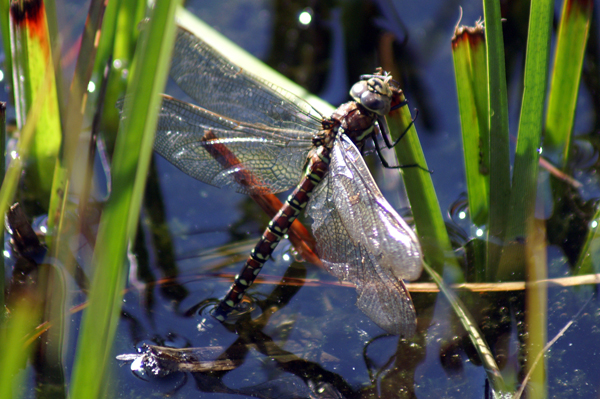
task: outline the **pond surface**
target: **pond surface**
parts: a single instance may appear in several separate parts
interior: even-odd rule
[[[314,265],[299,261],[289,241],[283,240],[249,292],[248,306],[255,309],[232,324],[220,324],[206,313],[225,293],[270,219],[246,196],[209,186],[186,175],[159,156],[155,156],[157,182],[150,181],[146,201],[165,204],[159,211],[148,205],[142,210],[142,222],[112,354],[106,398],[190,397],[327,398],[488,398],[487,378],[476,351],[444,295],[409,285],[418,318],[417,334],[409,340],[387,334],[356,308],[356,290]],[[342,2],[337,9],[321,2],[309,10],[305,2],[237,1],[196,1],[187,1],[187,9],[278,70],[335,105],[349,100],[348,91],[360,74],[371,72],[381,64],[377,57],[388,45],[383,31],[391,31],[397,40],[391,52],[396,61],[394,78],[400,81],[411,108],[420,109],[416,125],[442,210],[450,209],[466,188],[450,39],[463,6],[463,23],[471,25],[483,14],[480,2],[429,1],[413,2]],[[597,397],[600,390],[597,372],[600,368],[600,308],[595,285],[573,286],[551,285],[548,291],[547,339],[560,335],[545,356],[547,391],[551,397]],[[506,382],[516,388],[525,376],[522,366],[528,333],[525,291],[517,289],[503,292],[458,292],[491,347]],[[506,27],[507,41],[515,51],[507,53],[511,129],[517,131],[524,40],[514,28],[524,16],[515,13]],[[407,205],[398,173],[382,170],[376,156],[366,158],[385,197],[402,214]],[[549,279],[570,276],[568,253],[557,244],[547,246]],[[579,106],[588,111],[576,124],[576,132],[593,131],[592,95],[583,87]],[[582,172],[582,197],[587,200],[598,195],[594,172]],[[192,102],[171,80],[165,92],[179,99]],[[313,22],[305,28],[297,20],[302,11],[312,12]],[[76,335],[81,312],[74,312],[72,337]],[[32,380],[23,397],[37,397]],[[463,221],[460,225],[467,232],[460,244],[464,244],[472,226]],[[67,354],[67,381],[73,356],[71,347]],[[117,360],[118,355],[133,354],[128,361]],[[146,368],[141,367],[141,354],[145,354]],[[178,348],[174,352],[160,347]],[[544,208],[541,215],[553,212]]]
[[[258,304],[251,320],[229,328],[201,316],[185,314],[203,300],[221,298],[231,281],[223,278],[238,273],[246,251],[261,232],[267,220],[248,198],[206,186],[184,175],[163,159],[156,159],[178,266],[178,279],[149,288],[143,285],[126,293],[124,309],[128,317],[121,324],[115,354],[133,353],[144,344],[176,347],[219,348],[236,368],[216,362],[212,373],[174,373],[159,379],[144,375],[148,382],[124,376],[125,366],[119,373],[123,385],[135,392],[151,392],[186,397],[201,391],[224,397],[242,395],[257,397],[485,397],[489,392],[484,371],[474,349],[446,299],[434,293],[412,292],[418,316],[418,332],[410,341],[386,334],[355,307],[356,292],[315,266],[293,262],[294,253],[287,242],[282,243],[249,294]],[[347,4],[339,15],[326,7],[314,11],[317,25],[304,29],[292,18],[304,9],[292,6],[284,13],[269,2],[224,3],[216,7],[199,1],[188,3],[188,9],[249,50],[334,103],[347,101],[346,92],[358,75],[377,66],[376,55],[379,27],[398,17],[403,23],[409,40],[397,49],[403,87],[411,106],[420,110],[417,126],[442,209],[448,209],[465,189],[458,113],[449,40],[458,16],[458,3],[403,4],[397,14],[387,14],[380,2],[361,6]],[[576,321],[551,348],[546,357],[548,391],[554,397],[578,397],[597,393],[599,386],[591,377],[599,365],[593,352],[600,337],[595,326],[600,312],[593,287],[552,287],[548,293],[548,340],[554,337],[582,310]],[[509,384],[515,384],[525,376],[518,370],[526,349],[525,296],[523,290],[498,293],[460,293],[481,328]],[[399,183],[393,173],[374,170],[383,193],[398,210],[406,205],[397,188]],[[561,249],[549,246],[550,278],[567,276],[570,272]],[[463,4],[463,21],[469,24],[481,15],[480,3]],[[363,35],[348,28],[359,15],[367,15]],[[233,242],[237,257],[213,253],[213,249]],[[178,98],[191,102],[171,81],[168,92]],[[513,73],[511,87],[517,90],[521,75]],[[516,122],[519,107],[518,100],[510,111]],[[515,63],[518,56],[508,54],[508,63]],[[305,52],[314,52],[312,62],[306,60]],[[587,106],[584,89],[581,104]],[[190,353],[177,355],[189,359]],[[336,28],[345,33],[336,36]]]

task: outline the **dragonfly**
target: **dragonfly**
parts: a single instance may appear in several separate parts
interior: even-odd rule
[[[192,33],[180,27],[177,33],[170,74],[183,91],[196,101],[196,106],[163,94],[154,150],[189,176],[217,187],[228,187],[245,194],[264,194],[277,193],[296,187],[270,223],[225,297],[211,312],[220,321],[224,321],[237,306],[293,221],[305,210],[312,220],[312,231],[316,241],[316,253],[330,272],[341,280],[355,283],[357,292],[357,306],[374,322],[388,333],[409,337],[414,334],[416,327],[415,309],[403,280],[416,280],[422,272],[422,251],[415,233],[382,196],[362,157],[363,144],[371,137],[379,154],[380,147],[374,135],[380,130],[388,149],[396,144],[391,142],[385,119],[400,91],[392,77],[381,71],[371,75],[363,75],[350,91],[353,100],[340,106],[330,117],[325,117],[305,101],[291,93],[237,66]]]

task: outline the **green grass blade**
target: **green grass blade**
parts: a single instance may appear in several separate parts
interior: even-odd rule
[[[0,102],[0,173],[0,177],[4,180],[5,175],[6,149],[5,147],[7,138],[6,135],[6,102]],[[4,298],[5,276],[4,269],[5,271],[4,253],[0,258],[0,275],[0,296],[0,310],[3,311],[5,305]],[[0,226],[0,239],[4,244],[5,230],[4,226]],[[0,317],[0,329],[4,318]]]
[[[102,36],[100,41],[94,75],[99,83],[110,56],[112,58],[112,62],[105,99],[105,104],[111,104],[103,109],[103,129],[106,133],[105,138],[109,154],[113,152],[115,140],[113,133],[118,130],[119,122],[119,114],[117,108],[112,106],[125,92],[127,81],[127,77],[133,66],[133,56],[139,32],[138,24],[143,17],[146,1],[111,0],[107,7],[102,28]]]
[[[106,366],[111,356],[111,348],[121,308],[121,301],[127,269],[124,264],[128,242],[132,242],[139,214],[139,209],[153,146],[154,134],[160,103],[159,92],[164,88],[175,34],[174,16],[177,3],[164,0],[155,3],[150,21],[144,30],[136,51],[137,68],[133,71],[125,108],[126,115],[115,148],[112,167],[113,179],[113,192],[102,215],[93,261],[95,270],[89,297],[89,305],[83,317],[72,381],[71,398],[97,398],[106,385]]]
[[[509,214],[507,226],[506,241],[507,245],[504,250],[498,271],[497,278],[501,280],[508,279],[520,279],[524,276],[526,253],[522,240],[527,238],[529,233],[533,231],[534,212],[537,190],[539,152],[544,116],[545,97],[546,93],[550,47],[550,38],[553,10],[553,2],[549,0],[534,0],[531,5],[524,79],[524,89],[515,157],[511,198],[509,204]]]
[[[106,66],[108,59],[114,55],[113,52],[114,43],[117,32],[117,17],[121,0],[115,0],[113,1],[109,1],[104,14],[100,39],[98,43],[97,54],[94,67],[93,77],[99,78],[103,75],[103,71]]]
[[[7,50],[11,48],[10,39],[9,13],[10,3],[7,1],[0,1],[0,30],[5,57],[4,63],[3,68],[4,66],[5,80],[7,76],[12,76],[12,58],[11,51]]]
[[[545,154],[564,169],[566,164],[569,151],[570,139],[574,121],[584,56],[593,13],[593,0],[564,0],[562,14],[558,31],[557,42],[554,58],[554,65],[551,78],[551,83],[545,125],[544,150],[548,150]]]
[[[42,113],[42,105],[46,100],[47,95],[52,84],[51,80],[53,77],[50,70],[46,70],[44,82],[39,88],[32,107],[26,117],[26,122],[21,130],[16,152],[14,157],[11,157],[0,191],[0,214],[4,215],[13,201],[23,169],[23,165],[27,162],[33,141],[37,124]]]
[[[496,0],[484,0],[484,18],[486,26],[486,39],[488,82],[488,100],[489,108],[488,115],[490,135],[489,147],[490,171],[490,203],[489,208],[487,264],[488,282],[493,280],[500,258],[501,247],[497,244],[505,237],[505,223],[507,219],[507,204],[510,197],[510,172],[508,110],[504,48],[504,43],[502,33],[502,19],[500,11],[500,2]]]
[[[471,219],[475,226],[480,227],[488,223],[489,209],[489,144],[488,95],[487,70],[484,29],[482,23],[477,23],[475,27],[457,27],[452,41],[452,46],[460,114],[468,198],[469,211]],[[475,281],[485,281],[488,274],[486,270],[486,245],[484,240],[477,239],[473,241],[473,268]]]
[[[57,90],[57,101],[59,108],[57,112],[62,122],[65,120],[66,100],[67,93],[63,89],[66,85],[61,63],[61,52],[62,38],[59,26],[55,0],[45,0],[43,1],[46,12],[46,19],[48,27],[48,36],[51,50]]]
[[[433,185],[430,173],[417,167],[411,167],[402,169],[402,174],[408,198],[410,202],[418,236],[427,262],[437,271],[441,273],[445,266],[451,268],[454,282],[462,282],[464,279],[453,251]],[[401,165],[418,165],[426,169],[427,165],[425,159],[414,124],[394,149]],[[390,132],[398,134],[404,132],[411,122],[411,114],[407,105],[389,114],[387,120],[390,128]]]
[[[32,163],[30,187],[34,187],[39,191],[28,193],[35,195],[35,199],[46,207],[52,182],[55,164],[61,141],[61,126],[51,50],[44,6],[43,2],[31,2],[26,5],[21,2],[12,3],[10,23],[11,29],[11,45],[13,65],[13,85],[16,102],[17,122],[19,129],[24,125],[26,115],[32,104],[39,87],[43,85],[46,71],[50,71],[53,77],[44,102],[42,108],[30,154],[30,159]]]
[[[485,40],[482,24],[480,24],[473,28],[457,27],[452,41],[452,45],[460,113],[463,144],[463,152],[467,184],[469,210],[472,222],[479,227],[487,223],[488,217],[489,195],[489,134],[487,112],[487,68],[485,60]]]

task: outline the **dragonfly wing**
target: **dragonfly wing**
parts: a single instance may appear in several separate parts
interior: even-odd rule
[[[368,251],[364,258],[362,283],[357,284],[358,295],[357,302],[357,307],[372,319],[376,324],[389,333],[408,338],[413,336],[416,330],[416,313],[408,291],[403,281],[380,270],[378,264]]]
[[[180,101],[164,95],[158,121],[154,148],[158,153],[187,174],[199,180],[218,187],[232,187],[239,192],[249,194],[263,194],[283,191],[295,185],[300,180],[308,152],[312,146],[310,136],[294,140],[282,137],[281,132],[276,129],[245,124],[222,117],[199,107]],[[303,136],[298,132],[299,137]]]
[[[323,184],[323,190],[316,193],[309,205],[309,214],[314,220],[312,227],[317,244],[317,251],[321,259],[333,275],[344,281],[349,281],[356,284],[357,294],[357,307],[381,328],[392,334],[407,337],[413,336],[416,329],[416,317],[413,304],[402,280],[383,270],[374,255],[360,242],[356,242],[349,238],[350,234],[339,213],[331,201],[326,200],[327,196],[322,192],[327,191],[327,177]],[[328,207],[324,202],[329,202]]]
[[[290,134],[297,130],[313,134],[321,128],[322,115],[303,100],[291,93],[246,71],[228,60],[210,46],[190,32],[179,26],[174,48],[170,74],[177,84],[202,107],[227,117],[240,121],[253,124],[259,124],[282,129],[291,129]]]
[[[313,196],[308,211],[313,220],[313,230],[317,243],[317,252],[330,271],[339,278],[356,283],[358,294],[357,306],[377,324],[388,332],[405,336],[411,336],[416,326],[414,308],[402,279],[417,279],[422,269],[422,258],[420,246],[414,233],[383,197],[370,174],[358,149],[343,135],[339,135],[332,151],[330,170],[326,178]]]
[[[344,135],[339,135],[333,149],[330,175],[335,205],[344,224],[350,233],[353,241],[362,243],[375,257],[384,270],[388,271],[399,279],[414,280],[418,278],[422,271],[422,253],[420,245],[414,232],[390,205],[381,193],[369,171],[360,152],[352,142]]]

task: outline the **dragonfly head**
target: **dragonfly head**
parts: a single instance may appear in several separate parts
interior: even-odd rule
[[[353,85],[350,91],[350,94],[354,100],[370,111],[378,115],[383,116],[389,113],[393,93],[390,87],[391,75],[366,75],[365,78]]]

